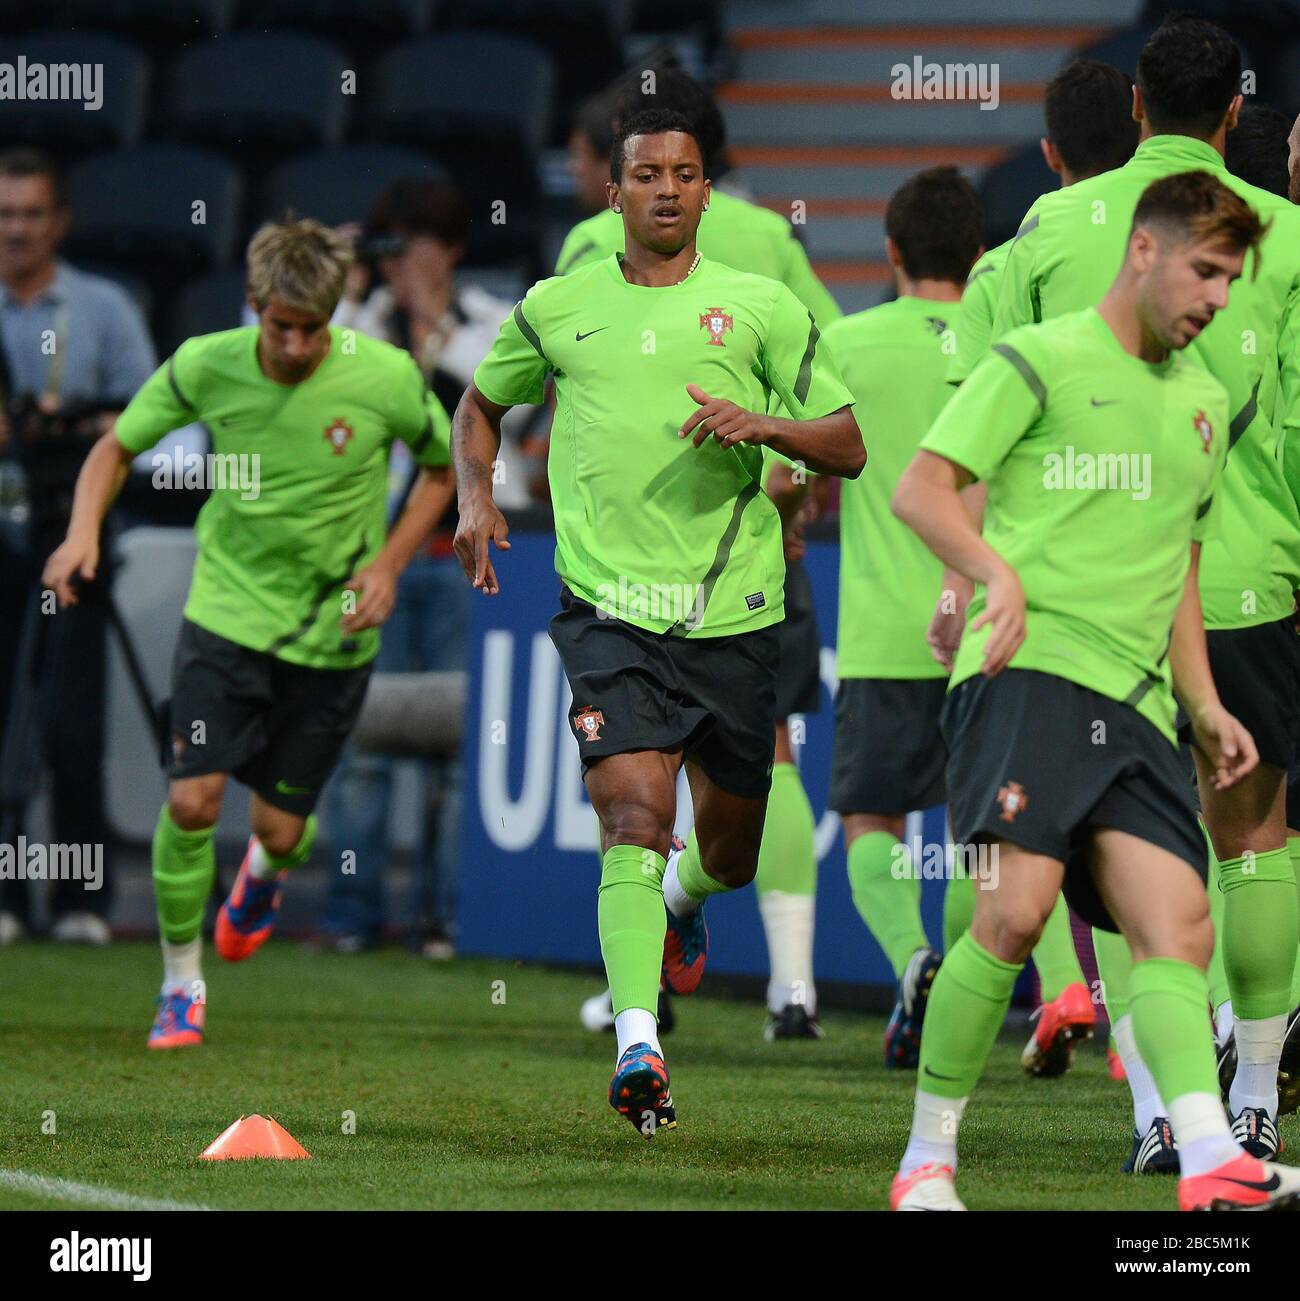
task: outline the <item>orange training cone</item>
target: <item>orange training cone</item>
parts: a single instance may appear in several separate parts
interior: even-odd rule
[[[310,1155],[276,1120],[258,1115],[240,1118],[232,1124],[200,1154],[199,1159],[216,1160],[231,1160],[255,1158],[286,1159],[310,1159]]]

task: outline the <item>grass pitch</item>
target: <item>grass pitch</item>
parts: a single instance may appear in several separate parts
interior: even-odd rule
[[[158,1053],[144,1049],[160,964],[153,944],[119,944],[102,951],[24,944],[0,956],[0,1056],[5,1075],[0,1125],[0,1208],[67,1207],[67,1193],[16,1188],[13,1170],[144,1197],[222,1208],[671,1208],[882,1209],[910,1119],[913,1076],[884,1071],[880,1019],[831,1012],[822,1042],[764,1043],[760,1007],[704,997],[678,1001],[678,1028],[666,1041],[680,1126],[647,1143],[604,1100],[615,1042],[580,1028],[577,1005],[598,987],[595,979],[488,959],[433,965],[397,951],[354,957],[315,955],[281,939],[234,968],[209,955],[208,1042],[201,1048]],[[1020,1032],[1003,1034],[963,1127],[961,1192],[972,1209],[1173,1209],[1173,1179],[1120,1175],[1130,1123],[1127,1090],[1109,1079],[1099,1044],[1088,1045],[1062,1080],[1032,1082],[1019,1069]],[[312,1161],[202,1163],[196,1155],[242,1112],[274,1115],[313,1155]],[[346,1113],[355,1113],[355,1133],[345,1133]]]

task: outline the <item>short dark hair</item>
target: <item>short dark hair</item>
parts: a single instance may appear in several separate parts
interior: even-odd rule
[[[1236,127],[1226,134],[1225,162],[1229,171],[1244,181],[1285,198],[1289,191],[1289,138],[1291,123],[1287,116],[1271,106],[1260,104],[1248,104],[1241,110]]]
[[[615,132],[616,96],[608,89],[589,97],[578,106],[573,118],[573,130],[585,136],[597,155],[607,155],[611,149]]]
[[[1139,126],[1132,116],[1132,81],[1126,73],[1106,63],[1089,59],[1075,59],[1058,72],[1047,85],[1045,103],[1046,136],[1055,146],[1067,168],[1078,178],[1095,175],[1123,165],[1133,154],[1138,143]]]
[[[691,136],[699,146],[699,139],[690,120],[680,113],[659,109],[651,109],[632,114],[621,121],[615,136],[610,155],[611,178],[616,185],[620,184],[626,141],[635,136],[680,132]],[[708,176],[707,160],[705,160],[705,176]]]
[[[1240,48],[1222,27],[1202,19],[1173,13],[1155,31],[1142,50],[1137,63],[1137,83],[1142,93],[1146,114],[1153,131],[1209,138],[1221,123],[1232,100],[1240,91],[1242,69]]]
[[[911,177],[890,198],[885,217],[885,232],[898,248],[905,273],[912,279],[930,278],[963,283],[978,255],[982,240],[983,208],[973,185],[953,166],[934,166]]]
[[[649,110],[660,110],[680,114],[691,123],[690,131],[699,145],[706,175],[712,179],[720,178],[725,169],[726,129],[722,114],[709,88],[676,66],[665,64],[628,74],[617,100],[615,115],[617,123]]]
[[[1255,250],[1257,272],[1260,245],[1273,222],[1263,223],[1254,209],[1209,171],[1195,170],[1166,176],[1148,186],[1139,199],[1133,218],[1132,231],[1145,224],[1173,228],[1189,240],[1215,239],[1240,252]]]
[[[0,177],[20,177],[43,176],[48,178],[56,208],[66,208],[68,201],[65,182],[61,167],[52,155],[38,148],[23,146],[0,150]]]
[[[464,245],[468,235],[469,211],[463,192],[452,182],[441,177],[399,177],[384,188],[373,203],[366,221],[367,233],[373,235],[431,236],[450,246]]]

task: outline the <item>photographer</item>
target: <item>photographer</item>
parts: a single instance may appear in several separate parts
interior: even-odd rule
[[[125,292],[112,282],[74,269],[56,256],[72,220],[56,162],[40,151],[24,148],[0,152],[0,515],[0,733],[9,735],[7,766],[0,766],[0,813],[6,839],[24,831],[21,772],[48,762],[52,776],[52,842],[110,847],[103,805],[103,766],[108,572],[84,587],[80,604],[57,615],[41,613],[38,574],[65,531],[73,484],[84,456],[156,364],[145,321]],[[108,869],[101,889],[87,892],[77,880],[54,883],[49,904],[54,939],[107,943],[112,875]],[[0,945],[13,941],[31,925],[31,900],[26,880],[0,881]],[[24,731],[17,728],[17,706],[36,698],[48,703]],[[23,736],[29,751],[21,754],[14,736]]]

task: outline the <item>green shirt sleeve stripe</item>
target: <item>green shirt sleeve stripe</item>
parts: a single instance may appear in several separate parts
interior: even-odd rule
[[[1211,509],[1214,499],[1213,493],[1198,507],[1195,518],[1198,521],[1205,517]]]
[[[596,249],[596,244],[592,241],[586,241],[573,250],[556,268],[555,275],[564,275],[577,261]]]
[[[1017,232],[1013,242],[1017,241],[1033,231],[1039,224],[1040,217],[1036,214],[1026,222]]]
[[[793,392],[796,401],[801,404],[806,401],[812,378],[812,368],[820,333],[811,312],[808,315],[810,328],[807,346],[802,360]]]
[[[538,335],[527,320],[522,310],[522,302],[516,304],[513,314],[515,322],[520,331],[537,352],[539,356],[546,360],[545,354]]]
[[[1006,358],[1015,368],[1021,376],[1040,405],[1046,407],[1047,395],[1045,386],[1031,364],[1015,349],[1004,343],[999,343],[994,345],[992,350]]]
[[[1232,420],[1229,427],[1228,437],[1230,450],[1244,433],[1256,416],[1258,409],[1258,395],[1262,377],[1257,378],[1248,401]]]
[[[433,424],[431,416],[427,416],[424,426],[416,440],[407,445],[414,456],[421,454],[433,438]]]
[[[977,269],[968,277],[967,284],[983,275],[994,272],[997,268],[994,265],[990,264]]]
[[[197,410],[180,388],[175,375],[175,355],[174,352],[168,361],[168,379],[170,386],[178,401],[191,411]]]

